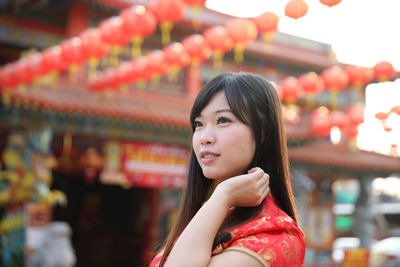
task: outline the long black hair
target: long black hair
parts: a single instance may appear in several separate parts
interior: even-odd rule
[[[270,175],[270,191],[278,206],[297,223],[297,215],[290,180],[287,151],[287,147],[280,100],[273,85],[259,75],[245,72],[238,73],[228,73],[217,76],[204,85],[196,98],[191,111],[190,119],[194,133],[194,120],[208,104],[216,93],[224,91],[229,105],[234,115],[242,122],[250,127],[255,141],[255,151],[253,159],[247,169],[258,166]],[[183,201],[178,219],[166,241],[165,248],[160,264],[162,266],[170,252],[175,241],[206,200],[214,180],[206,179],[192,149],[190,160],[187,184],[183,197]],[[230,229],[243,224],[258,215],[261,210],[262,204],[255,207],[236,207],[225,219],[220,230]],[[221,236],[217,235],[213,244],[217,243]]]

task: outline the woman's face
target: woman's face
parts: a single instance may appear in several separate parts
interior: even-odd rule
[[[224,179],[243,174],[250,163],[254,155],[255,143],[250,127],[241,122],[232,112],[226,98],[225,93],[222,91],[215,95],[197,118],[195,118],[195,130],[192,141],[195,154],[200,166],[201,166],[204,176],[210,179]]]

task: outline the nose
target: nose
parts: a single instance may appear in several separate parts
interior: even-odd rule
[[[215,143],[215,136],[212,132],[212,131],[208,129],[204,129],[206,130],[201,134],[200,139],[201,144],[204,145],[211,144]]]

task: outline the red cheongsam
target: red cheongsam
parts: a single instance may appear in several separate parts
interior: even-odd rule
[[[231,236],[230,240],[217,246],[212,252],[212,257],[226,251],[240,251],[249,255],[257,259],[263,266],[278,267],[291,267],[302,266],[304,262],[305,250],[305,246],[304,235],[302,231],[294,221],[284,212],[278,207],[269,193],[259,216],[247,223],[230,231]],[[151,263],[150,267],[158,267],[162,254],[155,257]]]

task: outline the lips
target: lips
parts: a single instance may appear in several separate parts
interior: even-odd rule
[[[204,152],[201,152],[200,156],[203,163],[208,163],[212,161],[218,157],[219,155],[219,154],[207,151],[202,151]]]

